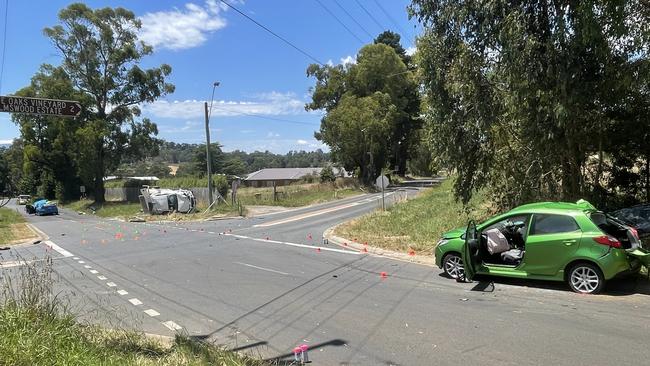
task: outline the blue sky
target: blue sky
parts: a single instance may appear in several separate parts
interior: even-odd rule
[[[204,141],[203,101],[209,100],[214,80],[222,83],[216,90],[211,122],[211,138],[221,143],[227,151],[238,149],[247,151],[264,150],[281,153],[291,150],[313,150],[326,147],[312,137],[319,127],[320,113],[304,111],[304,105],[309,99],[309,89],[315,81],[306,77],[305,69],[313,61],[266,32],[233,10],[227,10],[216,0],[196,0],[191,2],[185,1],[86,1],[90,7],[121,6],[132,10],[143,22],[141,38],[154,46],[154,54],[143,60],[143,65],[151,67],[164,63],[171,64],[173,71],[169,81],[176,85],[176,91],[157,102],[142,106],[143,114],[158,124],[161,137],[169,141],[195,143]],[[401,34],[403,47],[412,49],[416,32],[415,21],[409,21],[406,12],[407,0],[228,0],[236,7],[323,62],[339,63],[352,61],[359,48],[387,28]],[[61,58],[42,32],[43,27],[57,24],[57,12],[71,2],[63,1],[39,1],[37,11],[31,1],[9,0],[5,62],[0,95],[8,95],[27,85],[41,63],[59,64]],[[6,143],[20,134],[7,113],[0,113],[0,143]],[[346,30],[321,4],[330,10],[350,31]],[[4,15],[4,0],[0,4],[0,14]],[[249,114],[260,115],[273,119],[254,117]]]

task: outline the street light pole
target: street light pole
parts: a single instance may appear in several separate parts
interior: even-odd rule
[[[206,156],[207,166],[208,188],[208,201],[209,199],[208,207],[211,207],[213,200],[213,188],[212,179],[211,162],[210,139],[210,135],[209,122],[210,114],[208,108],[208,103],[204,102],[205,121],[206,137]],[[215,90],[220,84],[219,82],[214,82],[210,104],[210,108],[213,102]],[[210,110],[211,113],[211,107]]]

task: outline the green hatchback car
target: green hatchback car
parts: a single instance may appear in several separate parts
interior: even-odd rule
[[[618,276],[639,272],[641,265],[650,265],[650,251],[643,249],[636,230],[601,212],[588,202],[581,200],[576,203],[546,202],[523,205],[478,225],[471,221],[467,227],[445,233],[435,248],[436,263],[450,278],[471,280],[475,274],[554,281],[565,281],[574,292],[589,294],[595,294],[602,290],[606,281]]]

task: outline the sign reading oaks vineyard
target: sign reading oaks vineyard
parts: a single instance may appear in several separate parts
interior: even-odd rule
[[[75,101],[59,100],[39,98],[33,98],[13,96],[0,96],[0,111],[5,112],[31,114],[51,116],[70,117],[77,117],[81,112],[82,108],[80,103]]]

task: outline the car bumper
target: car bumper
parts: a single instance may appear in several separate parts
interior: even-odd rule
[[[599,259],[599,264],[603,272],[603,274],[606,280],[613,278],[632,274],[640,270],[641,264],[639,260],[629,257],[624,250],[612,250]]]

